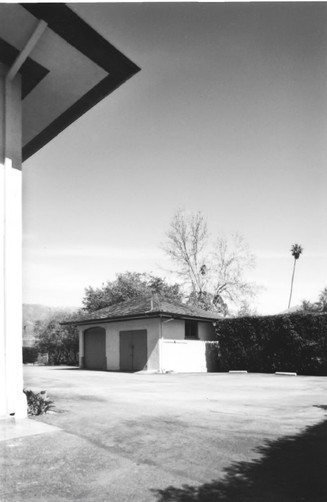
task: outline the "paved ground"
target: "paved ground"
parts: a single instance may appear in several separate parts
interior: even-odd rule
[[[196,374],[131,374],[84,371],[75,369],[25,366],[25,385],[45,389],[57,407],[57,413],[45,415],[36,419],[61,430],[0,442],[0,501],[33,501],[146,502],[220,502],[298,502],[302,501],[323,502],[327,500],[326,474],[327,470],[327,378],[265,375]]]

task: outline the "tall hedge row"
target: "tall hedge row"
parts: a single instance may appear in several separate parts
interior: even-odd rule
[[[293,314],[259,317],[246,317],[220,320],[216,324],[217,344],[207,344],[207,358],[209,366],[212,371],[246,370],[250,372],[265,372],[269,373],[279,371],[296,372],[303,375],[327,375],[327,314]]]

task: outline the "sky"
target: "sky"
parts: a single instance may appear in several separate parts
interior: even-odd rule
[[[327,282],[327,140],[327,3],[131,3],[69,4],[74,11],[141,68],[140,72],[79,119],[23,164],[23,302],[55,306],[80,306],[86,286],[97,287],[124,271],[150,272],[171,279],[169,261],[161,248],[173,214],[180,208],[190,212],[200,211],[205,216],[212,237],[238,232],[244,237],[256,258],[256,268],[246,276],[261,287],[254,306],[259,314],[271,314],[284,311],[288,305],[293,262],[290,250],[293,243],[300,243],[304,250],[297,264],[292,301],[295,306],[304,299],[315,301]]]

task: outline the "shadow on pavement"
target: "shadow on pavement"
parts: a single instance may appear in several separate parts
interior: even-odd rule
[[[225,469],[223,479],[197,486],[185,485],[181,488],[169,487],[163,490],[152,490],[156,497],[157,502],[327,502],[327,419],[317,425],[308,427],[301,434],[285,437],[275,441],[270,441],[256,450],[262,455],[259,459],[249,462],[243,462],[235,463]],[[326,404],[318,407],[327,410]]]

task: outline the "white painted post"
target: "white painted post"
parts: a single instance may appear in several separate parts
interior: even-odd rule
[[[80,368],[84,368],[84,329],[82,328],[78,328],[79,336],[79,366]]]
[[[26,417],[27,413],[26,399],[23,393],[22,340],[22,211],[21,132],[22,123],[21,116],[21,83],[19,74],[12,80],[7,80],[6,75],[9,69],[0,64],[0,200],[0,228],[1,232],[0,261],[1,266],[0,277],[1,286],[0,301],[0,418],[6,418],[13,414],[17,418]]]
[[[163,325],[163,319],[161,318],[159,318],[159,329],[158,348],[158,352],[159,366],[159,373],[162,373],[164,369],[163,368],[162,354],[163,346],[163,328],[162,323]]]

